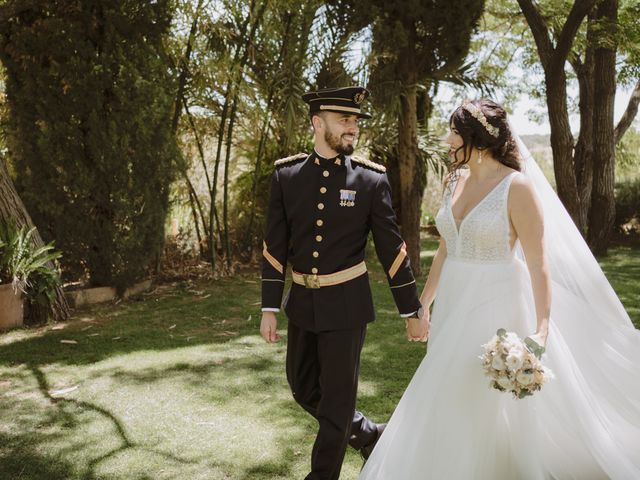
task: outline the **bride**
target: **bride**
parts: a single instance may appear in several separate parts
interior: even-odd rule
[[[504,109],[490,100],[465,102],[451,115],[448,141],[453,159],[436,224],[442,238],[421,297],[426,316],[434,298],[428,354],[417,370],[360,476],[361,480],[567,480],[640,479],[640,337],[573,222],[523,144],[512,135]],[[533,396],[516,401],[511,395],[490,389],[480,361],[481,347],[500,328],[531,336],[548,350],[542,359],[556,377]]]

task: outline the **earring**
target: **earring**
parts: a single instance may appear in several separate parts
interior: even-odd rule
[[[479,150],[479,155],[476,162],[478,165],[482,163],[483,150]]]

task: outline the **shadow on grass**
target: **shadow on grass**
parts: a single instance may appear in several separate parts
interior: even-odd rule
[[[21,435],[15,435],[0,434],[0,474],[0,478],[15,480],[25,479],[34,480],[66,480],[75,476],[75,469],[72,464],[59,458],[52,458],[49,456],[45,456],[38,452],[33,443],[21,441]]]
[[[59,479],[75,479],[92,480],[103,477],[102,465],[120,455],[158,459],[160,464],[167,465],[168,470],[181,470],[197,472],[196,476],[211,470],[228,472],[232,475],[209,477],[261,480],[272,478],[286,479],[298,476],[292,473],[292,467],[300,460],[290,446],[307,443],[306,435],[314,429],[312,420],[295,404],[283,382],[285,369],[281,358],[273,355],[266,357],[245,349],[242,355],[224,355],[214,360],[194,365],[185,363],[169,364],[166,368],[158,367],[143,368],[139,371],[122,369],[106,370],[96,376],[110,376],[121,387],[127,388],[131,383],[151,386],[175,376],[180,378],[185,388],[201,398],[200,404],[216,406],[206,415],[213,419],[221,411],[233,416],[239,413],[234,405],[240,398],[249,396],[252,412],[247,412],[245,423],[251,423],[252,419],[263,419],[273,433],[273,444],[266,451],[271,452],[276,445],[278,454],[268,453],[263,463],[257,461],[234,463],[225,455],[217,456],[215,448],[207,447],[206,438],[225,434],[229,426],[220,421],[208,432],[201,430],[197,440],[202,445],[194,450],[187,449],[186,458],[168,452],[172,447],[154,448],[146,441],[136,442],[128,432],[126,422],[106,408],[88,401],[51,396],[52,387],[42,368],[31,361],[23,366],[37,384],[38,397],[29,397],[34,407],[45,414],[31,416],[28,404],[22,406],[24,428],[16,428],[14,435],[4,441],[0,456],[14,459],[0,465],[0,478]],[[95,418],[87,419],[87,413],[99,418],[106,424],[102,431],[109,434],[95,438],[96,446],[87,449],[80,432],[84,430],[81,423],[96,422]],[[153,475],[145,476],[138,472],[132,476],[119,476],[115,478],[159,478]],[[64,448],[51,451],[47,445],[59,443],[65,437]],[[175,400],[176,407],[183,402],[178,391]],[[255,444],[256,454],[265,445]],[[192,423],[189,428],[207,428]],[[70,457],[77,457],[74,462],[63,462]],[[237,445],[227,445],[225,449],[235,449]],[[82,452],[82,461],[77,460],[78,452]],[[259,401],[258,396],[264,396],[265,401]],[[37,455],[41,448],[46,453]],[[145,433],[138,430],[137,437]],[[280,382],[283,392],[277,387]]]
[[[108,459],[129,449],[142,449],[171,461],[186,464],[190,462],[167,452],[163,452],[143,446],[132,441],[126,431],[125,425],[113,414],[109,410],[89,402],[74,399],[53,397],[50,393],[51,388],[44,373],[35,365],[29,363],[28,367],[37,382],[40,393],[56,410],[54,421],[62,424],[66,429],[75,427],[78,421],[70,411],[83,412],[90,412],[96,414],[104,419],[113,426],[120,444],[106,453],[90,460],[83,478],[89,480],[96,478],[95,471],[100,464]],[[19,476],[15,477],[8,476],[3,478],[41,478],[45,479],[66,478],[71,478],[70,472],[61,472],[64,466],[59,460],[49,460],[45,462],[35,462],[28,467],[35,469],[34,473],[38,472],[39,477],[29,476],[21,477],[21,473],[14,468],[13,462],[3,463],[0,472]],[[17,435],[13,438],[21,445],[28,444],[33,435],[28,432],[25,436]],[[16,459],[24,455],[22,446],[16,453]],[[54,468],[51,472],[48,466],[49,462]],[[47,468],[41,467],[47,464]],[[61,476],[57,477],[59,471]]]

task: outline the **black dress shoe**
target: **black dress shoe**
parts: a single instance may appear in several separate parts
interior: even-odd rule
[[[360,453],[362,457],[365,462],[369,457],[378,441],[387,426],[386,422],[382,424],[376,424],[376,436],[374,440],[369,444],[365,446],[360,449]]]

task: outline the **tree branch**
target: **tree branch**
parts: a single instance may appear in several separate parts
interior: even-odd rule
[[[621,140],[627,130],[631,125],[637,114],[640,101],[640,78],[636,84],[626,109],[614,131],[614,140],[616,144]]]
[[[552,67],[559,68],[564,68],[564,64],[570,51],[576,34],[582,22],[592,8],[596,5],[597,0],[576,0],[559,35],[552,62]]]
[[[539,10],[532,0],[518,0],[519,5],[532,32],[541,62],[545,71],[550,63],[554,52],[554,50],[546,23]]]
[[[584,74],[584,64],[581,59],[580,55],[573,51],[568,54],[568,60],[577,76],[578,78]]]

